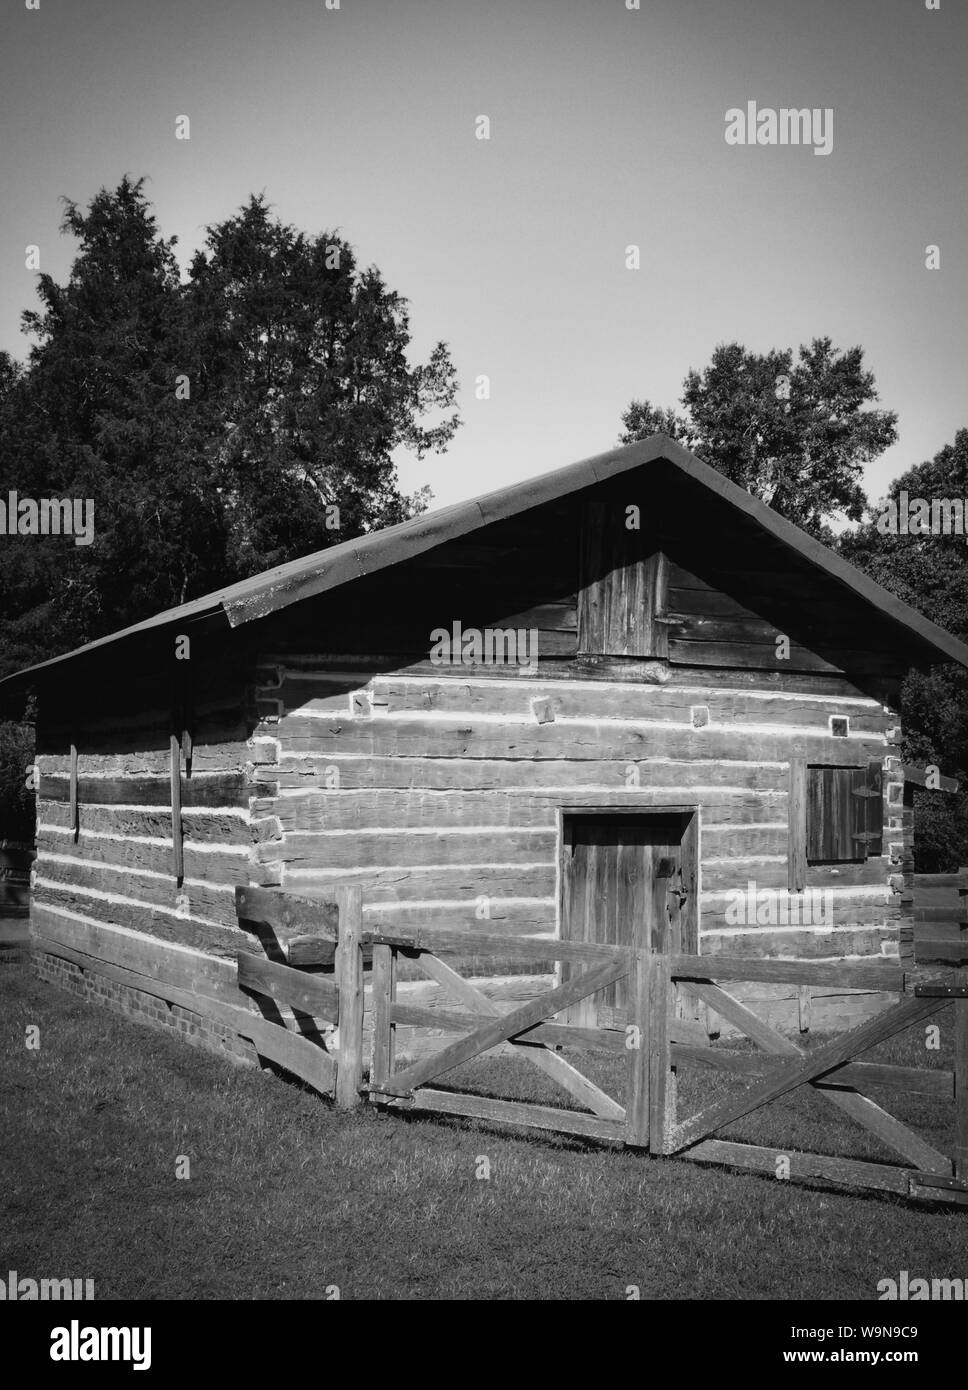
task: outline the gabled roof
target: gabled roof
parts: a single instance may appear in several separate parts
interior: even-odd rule
[[[968,667],[968,646],[879,585],[835,553],[663,434],[658,434],[645,441],[618,448],[500,490],[422,515],[409,521],[332,546],[211,593],[0,680],[0,692],[75,659],[153,630],[223,615],[232,629],[270,615],[288,606],[402,562],[480,528],[650,464],[668,463],[758,524],[764,531],[905,629],[920,643],[936,651],[938,660],[952,660]]]

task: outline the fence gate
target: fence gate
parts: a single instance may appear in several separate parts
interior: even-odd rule
[[[565,983],[506,1013],[437,956],[436,951],[460,949],[460,935],[439,928],[416,934],[373,934],[374,1049],[369,1094],[379,1104],[511,1123],[621,1141],[663,1155],[775,1174],[782,1158],[792,1179],[819,1179],[925,1199],[968,1204],[968,972],[931,978],[888,964],[813,963],[709,958],[647,950],[541,940],[549,955],[571,962],[574,972]],[[808,1050],[774,1030],[722,986],[731,980],[840,986],[898,992],[900,1000],[864,1023]],[[809,1088],[884,1144],[905,1166],[735,1142],[713,1137],[728,1125],[801,1088]],[[433,1089],[428,1082],[504,1042],[554,1079],[592,1113]],[[954,1003],[955,1066],[953,1071],[855,1060],[910,1026],[923,1022]],[[954,1102],[954,1153],[944,1153],[866,1094],[872,1086]],[[551,1049],[564,1046],[604,1048],[627,1054],[624,1106]],[[422,971],[460,1001],[463,1010],[450,1013],[398,1004],[394,985],[398,952],[417,960]],[[678,1114],[677,1070],[690,1065],[721,1070],[747,1083],[739,1093],[720,1098],[683,1117]],[[579,1027],[546,1020],[624,979],[628,1021],[623,1028]],[[460,1038],[420,1061],[395,1070],[394,1027],[397,1023],[454,1030]],[[760,1053],[711,1046],[703,1028],[679,1014],[689,996],[728,1020]],[[475,953],[508,952],[507,938],[475,938]],[[514,949],[533,958],[536,942],[519,938]]]
[[[781,1158],[791,1179],[814,1179],[968,1206],[968,970],[873,962],[816,962],[708,957],[641,946],[472,933],[459,928],[428,927],[414,932],[382,927],[364,932],[359,888],[339,889],[330,902],[247,888],[237,890],[240,924],[265,923],[276,933],[265,946],[283,950],[285,963],[239,954],[239,986],[338,1025],[338,1038],[328,1051],[257,1015],[244,1024],[258,1049],[349,1109],[365,1097],[385,1108],[435,1112],[623,1142],[657,1154],[775,1174]],[[763,1146],[718,1137],[725,1127],[801,1089],[810,1090],[879,1140],[903,1165]],[[897,994],[898,1001],[858,1026],[807,1049],[777,1031],[728,991],[730,981],[844,988]],[[433,1080],[500,1046],[536,1066],[584,1108],[572,1109],[435,1088]],[[563,982],[507,1012],[441,957],[465,952],[472,942],[475,958],[556,959],[569,967]],[[872,1048],[950,1007],[954,1043],[952,1068],[903,1066],[867,1058]],[[867,1094],[871,1088],[934,1098],[953,1105],[952,1151],[944,1152]],[[679,1114],[678,1072],[692,1066],[725,1073],[744,1085],[685,1116]],[[429,1008],[397,999],[397,967],[402,954],[457,1002],[453,1009]],[[602,1051],[624,1058],[622,1098],[611,1095],[560,1053]],[[458,1035],[432,1054],[398,1068],[394,1049],[398,1024]],[[705,1028],[687,1015],[701,1003],[739,1030],[757,1051],[711,1045]],[[594,1026],[553,1021],[620,983],[623,1006],[591,1010]],[[371,962],[373,1045],[369,1083],[363,1084],[364,961]],[[335,969],[332,980],[293,969],[295,962],[318,965],[329,960]]]
[[[630,952],[624,948],[541,940],[540,950],[550,958],[567,959],[575,968],[567,982],[508,1012],[502,1012],[489,997],[440,958],[436,952],[466,945],[456,934],[430,928],[418,934],[366,933],[373,942],[374,1043],[369,1094],[374,1101],[397,1108],[418,1109],[525,1125],[594,1137],[621,1140],[627,1138],[627,1109],[553,1049],[566,1045],[595,1046],[614,1052],[625,1052],[625,1032],[616,1028],[587,1028],[545,1022],[550,1018],[618,982],[630,974]],[[585,1112],[430,1088],[428,1082],[503,1043],[538,1068],[586,1107]],[[461,1003],[460,1011],[430,1010],[396,1002],[396,959],[401,951]],[[463,1035],[430,1056],[396,1071],[394,1030],[397,1023],[451,1030]],[[474,936],[474,954],[514,954],[516,944],[504,937]],[[534,958],[535,942],[517,942],[522,957]]]

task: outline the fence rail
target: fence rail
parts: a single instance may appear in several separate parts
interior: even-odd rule
[[[347,1110],[368,1103],[393,1111],[426,1111],[623,1143],[653,1155],[775,1173],[782,1158],[790,1178],[815,1179],[935,1201],[968,1204],[968,969],[920,965],[910,969],[889,962],[843,963],[740,959],[564,941],[537,935],[510,938],[441,927],[397,929],[377,919],[365,929],[360,888],[340,888],[324,900],[247,887],[236,891],[238,922],[261,943],[261,953],[240,951],[234,964],[48,909],[35,936],[37,946],[120,983],[162,997],[250,1040],[258,1054],[277,1063]],[[885,1163],[736,1142],[723,1129],[797,1092],[809,1092],[865,1130],[894,1156]],[[778,1031],[729,991],[732,981],[881,991],[895,1001],[862,1023],[806,1049]],[[568,1099],[559,1106],[477,1095],[450,1074],[446,1089],[434,1083],[464,1064],[499,1050],[538,1068]],[[476,959],[556,960],[569,966],[566,977],[508,1006],[447,962],[471,951]],[[870,1051],[913,1025],[933,1021],[946,1008],[953,1018],[954,1044],[951,1066],[933,1069],[870,1059]],[[870,1097],[871,1089],[945,1103],[954,1117],[950,1153]],[[679,1100],[679,1073],[688,1067],[725,1074],[736,1084],[690,1113]],[[626,981],[624,1006],[591,1011],[596,1026],[558,1021],[563,1012],[621,980]],[[439,988],[446,1006],[430,1008],[397,988],[400,962]],[[705,1008],[743,1034],[747,1051],[712,1043],[696,1018]],[[444,1033],[437,1050],[397,1056],[399,1028]],[[625,1064],[592,1077],[587,1056],[597,1052]],[[364,1082],[364,1024],[370,1003],[370,1073]]]
[[[538,942],[546,957],[580,962],[589,967],[568,982],[505,1014],[436,956],[438,951],[468,947],[468,936],[442,928],[404,932],[377,926],[368,936],[374,943],[374,1053],[368,1094],[377,1104],[452,1114],[614,1139],[664,1155],[773,1173],[782,1157],[792,1178],[813,1178],[934,1200],[968,1203],[968,971],[905,969],[890,963],[822,963],[694,956],[518,937],[510,949],[532,959]],[[822,1154],[789,1152],[714,1137],[725,1127],[802,1088],[808,1088],[879,1140],[905,1167]],[[805,1049],[774,1029],[722,987],[732,981],[823,985],[898,994],[898,1001],[874,1017],[814,1048]],[[581,1113],[430,1088],[434,1078],[504,1042],[542,1067],[593,1113]],[[954,1069],[912,1067],[861,1059],[874,1048],[913,1025],[927,1021],[950,1004],[955,1010]],[[954,1153],[945,1154],[866,1094],[872,1086],[954,1105]],[[574,1045],[629,1054],[624,1106],[573,1069],[556,1071],[552,1048]],[[558,1011],[628,974],[630,981],[626,1028],[579,1028],[550,1021]],[[679,1115],[677,1069],[690,1065],[725,1071],[749,1083],[739,1095],[720,1099],[690,1115]],[[395,972],[398,952],[414,960],[466,1007],[452,1011],[424,1010],[396,1002]],[[399,1022],[462,1032],[432,1056],[396,1071],[394,1029]],[[703,1030],[681,1014],[684,996],[707,1006],[738,1029],[758,1050],[752,1053],[710,1046]],[[473,936],[474,954],[509,953],[506,938]]]

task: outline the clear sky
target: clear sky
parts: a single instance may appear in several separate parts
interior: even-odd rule
[[[862,344],[885,406],[899,411],[900,442],[868,471],[868,489],[877,497],[891,476],[934,453],[967,423],[968,243],[966,194],[968,6],[961,0],[846,0],[643,0],[636,11],[623,0],[342,0],[334,11],[322,0],[82,0],[0,0],[0,347],[24,356],[19,313],[36,302],[23,248],[39,244],[42,269],[64,278],[74,244],[59,233],[62,194],[85,204],[99,187],[144,174],[164,235],[177,234],[183,265],[210,223],[230,215],[251,193],[264,191],[282,218],[310,232],[339,229],[411,304],[416,357],[440,337],[448,341],[460,375],[463,427],[446,455],[401,463],[405,488],[428,482],[440,504],[529,476],[611,447],[632,396],[675,405],[687,369],[703,367],[718,341],[738,340],[759,351],[830,335],[838,347]],[[805,147],[727,146],[725,112],[753,100],[760,106],[833,109],[833,150],[826,158]],[[641,270],[625,269],[626,245],[641,247]],[[190,116],[191,140],[175,140],[176,116]],[[925,269],[926,245],[941,247],[941,269]],[[475,400],[474,379],[489,376],[491,399]],[[490,117],[490,141],[474,138],[477,116]]]

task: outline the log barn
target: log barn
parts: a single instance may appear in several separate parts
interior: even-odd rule
[[[908,667],[968,661],[968,648],[665,436],[657,437],[334,546],[183,605],[6,680],[0,693],[9,708],[32,686],[38,696],[37,845],[32,904],[33,949],[39,973],[145,1020],[179,1028],[191,1041],[251,1059],[258,1050],[236,1016],[259,1007],[237,981],[236,952],[271,950],[237,911],[236,888],[276,889],[310,898],[358,884],[366,923],[446,925],[461,934],[452,961],[504,1010],[546,988],[555,963],[543,957],[475,960],[474,935],[533,936],[743,957],[833,961],[905,956],[912,938],[913,786],[952,783],[902,764],[899,691]],[[738,983],[735,992],[774,1027],[840,1029],[883,1007],[877,991]],[[574,1007],[569,1022],[600,1022],[623,1008],[621,982]],[[441,984],[400,978],[425,1009],[448,1007]],[[193,1005],[193,995],[221,1001],[221,1012]]]

